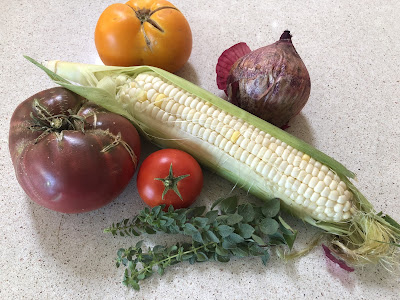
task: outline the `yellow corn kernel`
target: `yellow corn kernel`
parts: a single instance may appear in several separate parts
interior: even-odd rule
[[[155,99],[154,101],[154,105],[155,105],[160,108],[164,98],[165,98],[167,97],[163,94],[159,94]]]
[[[239,138],[241,136],[240,132],[236,130],[237,131],[234,131],[230,139],[233,143],[237,143],[236,142]]]

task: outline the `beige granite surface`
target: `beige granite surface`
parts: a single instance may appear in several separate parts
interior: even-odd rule
[[[379,267],[369,267],[347,274],[325,258],[321,248],[317,247],[307,256],[285,264],[274,256],[265,268],[258,258],[235,259],[226,264],[211,262],[193,265],[183,263],[168,269],[163,277],[156,275],[142,284],[140,293],[128,290],[120,284],[124,270],[113,267],[117,248],[136,243],[137,239],[114,238],[101,231],[112,223],[133,215],[144,206],[135,189],[135,180],[112,204],[93,212],[75,215],[66,215],[50,211],[31,202],[16,181],[8,150],[8,134],[10,117],[17,104],[40,90],[54,86],[46,76],[22,57],[26,54],[40,60],[57,59],[89,63],[99,63],[93,39],[95,24],[100,14],[113,1],[43,0],[0,1],[0,96],[2,108],[0,112],[0,170],[1,174],[0,213],[0,299],[253,299],[400,299],[400,277]],[[274,42],[286,28],[292,31],[294,43],[310,72],[312,87],[310,99],[303,112],[292,121],[289,131],[340,161],[358,174],[357,186],[376,207],[400,221],[400,128],[399,124],[400,106],[400,4],[399,0],[309,1],[268,0],[248,1],[190,1],[174,0],[174,4],[182,11],[190,22],[194,40],[192,54],[188,63],[178,74],[222,97],[215,83],[215,66],[221,51],[242,40],[254,49]],[[207,204],[231,191],[233,185],[205,170],[205,187],[197,204]],[[300,230],[297,250],[306,245],[317,231],[289,217],[290,224]],[[171,237],[159,236],[145,237],[147,245],[171,242]],[[144,156],[157,148],[144,142]],[[242,200],[249,198],[245,192],[236,189],[233,193],[238,194]]]

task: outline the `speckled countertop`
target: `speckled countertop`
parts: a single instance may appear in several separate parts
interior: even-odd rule
[[[133,215],[144,206],[135,189],[135,180],[112,204],[93,212],[75,215],[66,215],[47,210],[30,201],[16,181],[8,150],[8,134],[10,117],[17,104],[40,90],[54,86],[46,76],[23,58],[24,53],[40,60],[56,59],[89,63],[99,63],[93,39],[95,25],[100,14],[113,1],[41,0],[0,1],[3,15],[0,19],[0,97],[2,105],[0,112],[0,170],[1,174],[0,213],[1,225],[0,248],[0,299],[398,299],[400,292],[400,277],[387,272],[381,267],[368,267],[348,274],[327,260],[319,246],[308,255],[285,264],[274,256],[265,268],[258,258],[235,259],[226,264],[211,262],[193,265],[183,263],[170,268],[163,277],[156,275],[142,284],[140,293],[121,286],[122,270],[113,267],[117,248],[135,243],[137,239],[114,238],[101,231],[112,223]],[[191,25],[194,39],[192,55],[188,63],[178,74],[222,97],[215,83],[215,65],[221,51],[242,40],[254,49],[274,42],[286,28],[291,30],[294,44],[309,70],[312,81],[310,100],[300,115],[291,122],[290,132],[337,159],[358,174],[358,187],[376,207],[400,221],[400,126],[400,43],[398,38],[400,6],[399,0],[376,1],[372,0],[338,1],[188,1],[174,0],[174,4],[184,13]],[[232,184],[205,170],[205,187],[197,204],[207,204],[231,191]],[[298,250],[306,245],[317,231],[289,217],[290,224],[299,229]],[[148,244],[167,243],[171,237],[154,236],[145,238]],[[144,157],[157,148],[144,142]],[[244,191],[234,190],[243,200],[247,197]]]

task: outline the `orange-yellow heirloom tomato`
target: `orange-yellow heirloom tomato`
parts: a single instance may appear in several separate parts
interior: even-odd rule
[[[124,4],[120,3],[113,4],[106,8],[99,18],[95,31],[95,42],[97,50],[101,59],[105,65],[124,66],[145,65],[149,65],[161,68],[171,72],[179,70],[188,60],[192,49],[192,33],[188,22],[182,13],[173,5],[169,2],[164,0],[130,0]]]

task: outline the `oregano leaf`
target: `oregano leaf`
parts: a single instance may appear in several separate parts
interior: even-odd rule
[[[166,222],[163,224],[167,227],[174,223],[174,219],[170,217],[164,216],[162,216],[162,220],[160,220]]]
[[[251,246],[250,244],[249,251],[250,255],[255,256],[259,256],[264,254],[265,250],[258,245],[256,244],[252,244]]]
[[[158,265],[157,271],[159,275],[163,275],[165,272],[165,270],[162,266]]]
[[[291,251],[292,247],[293,249],[294,242],[297,236],[297,231],[292,229],[280,216],[278,218],[280,222],[280,229],[284,238],[286,243]]]
[[[238,204],[238,199],[236,196],[232,196],[224,199],[220,202],[219,201],[219,205],[218,205],[221,211],[226,214],[232,214],[236,212]]]
[[[217,245],[215,249],[217,254],[221,256],[227,256],[229,255],[229,251],[222,247],[223,246]]]
[[[240,257],[245,257],[249,255],[249,249],[248,251],[247,247],[244,247],[240,245],[239,246],[233,249],[231,249],[231,251],[235,256]]]
[[[229,215],[226,221],[228,225],[233,225],[238,223],[242,221],[243,217],[240,215],[236,213]]]
[[[165,232],[169,233],[174,234],[182,233],[183,229],[182,231],[181,229],[178,225],[174,224],[172,224],[167,228],[169,229]]]
[[[229,256],[225,256],[217,255],[216,260],[219,262],[226,263],[230,261],[230,257]]]
[[[192,234],[192,239],[197,242],[203,244],[204,242],[204,241],[200,232],[198,230],[196,233]]]
[[[196,253],[196,260],[200,262],[207,261],[208,259],[207,255],[204,253],[199,251],[199,252]]]
[[[237,247],[237,244],[229,239],[228,237],[227,237],[223,239],[222,244],[221,244],[223,248],[228,250],[233,249]]]
[[[220,198],[215,201],[213,203],[210,209],[211,210],[212,210],[220,204],[220,202],[221,202],[226,198]]]
[[[140,236],[140,233],[134,230],[134,228],[129,228],[129,232],[135,236]]]
[[[153,252],[156,254],[162,253],[165,249],[165,247],[160,245],[156,245],[153,249]]]
[[[252,234],[251,238],[259,245],[264,245],[265,243],[263,239],[257,235],[253,234]]]
[[[217,228],[218,232],[223,238],[228,236],[232,233],[234,232],[234,228],[230,226],[226,225],[219,225]]]
[[[153,215],[158,216],[162,209],[161,206],[156,206],[152,208],[152,214],[155,214]]]
[[[285,222],[281,216],[278,216],[278,219],[282,226],[282,227],[291,232],[294,232],[294,230]]]
[[[244,203],[246,204],[239,205],[237,212],[237,213],[243,217],[243,222],[244,222],[248,223],[253,221],[255,216],[255,213],[252,205],[248,203]]]
[[[198,227],[203,228],[208,224],[208,218],[204,217],[195,217],[193,221],[193,224]]]
[[[198,229],[192,224],[190,223],[186,223],[184,226],[184,232],[186,235],[190,235],[191,236],[197,233],[198,233]]]
[[[212,231],[208,230],[203,233],[203,240],[207,240],[205,241],[210,242],[219,243],[220,241],[219,239]]]
[[[134,290],[139,291],[140,289],[140,287],[137,281],[130,281],[129,284]]]
[[[187,209],[186,216],[187,219],[189,219],[197,217],[202,216],[206,208],[205,206],[197,206],[199,207],[194,207]]]
[[[233,243],[238,244],[244,242],[244,238],[238,234],[234,233],[232,233],[225,239],[227,239]]]
[[[271,199],[265,203],[265,204],[262,208],[262,213],[265,217],[269,217],[270,218],[274,217],[279,213],[280,209],[280,200],[276,198],[272,199]]]
[[[156,232],[154,229],[149,226],[146,226],[145,228],[145,232],[148,234],[155,234]]]
[[[208,224],[210,224],[216,221],[217,216],[218,218],[219,212],[216,210],[211,210],[206,213],[205,217],[208,218]]]
[[[193,257],[193,253],[186,253],[182,255],[182,260],[185,261],[186,261],[192,258]]]
[[[266,218],[262,220],[259,225],[260,230],[265,234],[271,235],[272,234],[276,233],[279,228],[279,223],[275,220],[271,218]]]
[[[190,264],[194,264],[196,261],[196,255],[195,257],[194,255],[190,257],[188,261]]]
[[[264,251],[264,253],[261,257],[261,258],[263,265],[266,265],[270,258],[270,255],[268,251]]]
[[[253,207],[254,213],[254,221],[252,222],[256,223],[263,219],[264,217],[265,219],[265,217],[262,212],[262,207],[266,205],[267,204],[263,204],[263,206]]]
[[[217,222],[222,223],[226,223],[227,219],[228,219],[229,215],[219,215],[216,219]]]
[[[241,223],[239,224],[238,225],[238,233],[245,239],[247,239],[251,237],[255,230],[251,225],[245,223]]]
[[[175,211],[176,214],[174,218],[177,223],[182,224],[186,222],[186,216],[185,211],[184,209],[180,209]]]
[[[117,252],[117,256],[120,260],[125,252],[125,249],[123,248],[120,248],[120,250],[119,248]]]
[[[127,266],[128,264],[128,259],[127,258],[123,258],[121,261],[124,266]]]
[[[294,243],[295,240],[297,236],[297,230],[295,233],[291,234],[283,234],[283,236],[287,245],[288,245],[290,251],[291,250],[292,250]]]
[[[270,244],[272,245],[276,245],[285,244],[286,242],[286,241],[282,233],[278,232],[276,232],[276,233],[268,235],[269,236]]]

